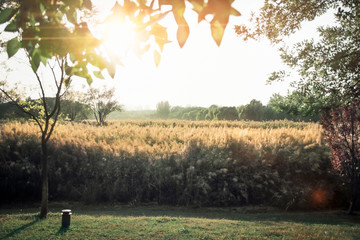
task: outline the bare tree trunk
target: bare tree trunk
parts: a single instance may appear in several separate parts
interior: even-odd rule
[[[41,202],[41,208],[39,217],[42,218],[46,218],[48,211],[48,158],[47,143],[43,137],[42,139],[42,146],[41,165],[41,179],[42,183]]]
[[[359,187],[360,187],[358,183],[360,182],[356,180],[354,181],[352,181],[351,197],[350,204],[348,211],[349,216],[350,215],[353,214],[355,209],[359,194]]]

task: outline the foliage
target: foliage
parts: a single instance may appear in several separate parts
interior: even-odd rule
[[[283,40],[284,36],[289,36],[301,28],[301,23],[305,21],[311,21],[323,14],[330,8],[343,7],[347,7],[348,4],[356,4],[356,0],[321,0],[317,1],[311,0],[266,0],[259,15],[253,15],[250,20],[251,24],[234,26],[236,33],[243,36],[245,40],[250,39],[259,39],[264,36],[276,43],[278,43]]]
[[[161,118],[167,118],[169,116],[170,112],[170,105],[168,101],[162,101],[158,103],[157,102],[156,108],[156,112],[157,116],[159,116]]]
[[[262,113],[263,115],[263,109],[262,111],[263,106],[261,102],[254,99],[249,104],[245,105],[245,106],[240,113],[240,118],[246,120],[248,120],[259,121],[263,119]]]
[[[178,106],[172,107],[168,118],[176,119],[191,120],[212,120],[219,121],[217,120],[236,121],[240,120],[257,121],[283,120],[285,119],[297,121],[315,121],[319,119],[315,117],[301,116],[295,116],[287,113],[288,109],[283,106],[283,97],[276,95],[274,95],[270,100],[268,105],[264,105],[259,101],[254,99],[248,104],[237,107],[221,107],[214,105],[208,108],[198,107],[182,107]]]
[[[83,120],[88,119],[88,117],[91,113],[91,108],[87,105],[83,103],[84,101],[84,97],[82,93],[78,92],[71,91],[67,91],[63,98],[61,102],[61,114],[63,118],[72,121],[79,121]]]
[[[344,179],[350,187],[351,197],[351,204],[349,209],[349,213],[353,212],[360,193],[359,191],[360,187],[360,115],[359,102],[356,102],[351,105],[342,108],[340,107],[332,110],[323,116],[321,123],[325,130],[326,141],[328,142],[332,152],[332,162],[335,170],[340,171],[346,178]]]
[[[87,69],[87,64],[92,63],[101,70],[105,68],[104,62],[97,53],[95,47],[98,45],[99,41],[93,38],[85,23],[77,17],[78,10],[85,9],[91,10],[91,4],[90,0],[82,1],[41,1],[7,1],[1,2],[0,10],[0,24],[5,24],[4,31],[16,34],[15,37],[6,42],[6,49],[9,58],[13,57],[21,48],[23,50],[32,69],[36,77],[41,98],[38,102],[34,101],[18,102],[8,89],[0,88],[1,92],[33,121],[36,123],[41,133],[41,178],[42,198],[40,216],[45,218],[47,214],[48,194],[48,142],[54,130],[60,114],[61,105],[60,101],[64,92],[64,88],[69,86],[71,80],[74,75],[86,78],[91,83],[91,78]],[[51,107],[47,100],[47,94],[44,87],[45,83],[38,71],[41,63],[45,66],[52,75],[55,89],[54,103]]]
[[[321,111],[323,115],[323,124],[329,145],[332,149],[333,158],[344,163],[349,162],[354,166],[358,165],[358,159],[354,157],[356,145],[340,145],[341,141],[351,138],[357,143],[360,134],[356,128],[359,123],[357,115],[360,92],[360,50],[359,46],[360,36],[360,6],[358,0],[304,1],[295,0],[287,1],[267,0],[262,9],[259,17],[255,19],[255,29],[250,29],[245,26],[239,26],[235,29],[238,34],[253,38],[264,35],[273,42],[277,43],[281,41],[283,36],[287,36],[300,28],[301,23],[305,20],[312,20],[317,16],[324,14],[327,10],[331,9],[335,12],[333,25],[318,28],[319,39],[314,39],[302,41],[291,48],[285,47],[281,48],[283,62],[297,71],[301,78],[292,84],[297,87],[296,92],[286,97],[294,103],[298,97],[295,95],[302,95],[301,100],[306,104],[305,108],[311,111]],[[359,188],[356,177],[358,170],[355,166],[352,174],[345,175],[352,184],[352,188],[357,187],[356,191],[352,190],[352,201],[349,208],[349,213],[351,213],[357,197]],[[272,73],[270,80],[281,80],[287,76],[285,71]],[[338,168],[338,164],[334,162],[334,169]],[[353,154],[348,154],[349,150]],[[289,111],[295,110],[288,108]]]
[[[297,91],[294,91],[286,96],[282,96],[279,94],[275,94],[270,98],[268,106],[269,106],[277,112],[284,113],[288,115],[288,119],[305,119],[309,120],[316,121],[320,119],[319,117],[320,113],[319,111],[320,107],[315,105],[309,101],[304,95]]]
[[[50,171],[50,200],[63,200],[84,201],[90,203],[107,202],[125,202],[134,204],[154,201],[163,204],[201,206],[233,206],[264,203],[285,208],[315,208],[333,206],[341,206],[345,200],[336,176],[329,173],[331,166],[328,149],[321,140],[321,130],[317,124],[286,122],[243,122],[223,121],[219,122],[159,121],[121,121],[109,123],[106,127],[99,128],[90,123],[86,124],[71,123],[58,126],[51,142]],[[5,193],[11,189],[12,194],[6,194],[2,201],[11,201],[20,198],[16,190],[20,188],[33,189],[38,178],[30,172],[38,165],[37,153],[36,133],[31,123],[8,123],[1,126],[0,158],[2,178],[1,191]],[[322,198],[314,200],[313,193],[322,192]],[[23,168],[25,161],[29,169]]]
[[[90,88],[87,94],[86,93],[85,102],[89,105],[93,112],[95,118],[98,125],[102,126],[106,124],[105,122],[107,117],[111,112],[118,111],[122,111],[122,106],[118,104],[117,100],[115,98],[114,100],[115,94],[115,88],[107,89],[105,88],[101,90],[96,88]]]
[[[209,22],[212,36],[217,45],[220,45],[230,16],[240,16],[241,14],[231,6],[234,0],[212,0],[208,1],[200,0],[161,0],[153,1],[125,0],[123,6],[116,2],[112,10],[112,14],[104,21],[109,24],[129,21],[136,25],[136,37],[137,41],[133,43],[135,53],[141,54],[151,49],[152,43],[151,38],[155,39],[155,43],[158,47],[153,49],[154,59],[156,65],[160,63],[161,54],[165,45],[170,42],[168,39],[167,26],[160,25],[159,21],[171,13],[175,20],[178,28],[176,33],[177,41],[180,47],[184,46],[190,33],[190,28],[185,17],[185,13],[192,5],[192,10],[196,12],[198,16],[198,22],[207,21],[206,17],[211,14],[213,19]]]
[[[357,0],[349,0],[315,1],[310,0],[302,1],[295,0],[287,1],[276,1],[270,0],[265,2],[259,17],[256,20],[256,28],[251,33],[247,32],[242,32],[238,26],[238,34],[264,35],[274,42],[279,42],[283,36],[287,36],[300,28],[301,24],[304,20],[313,20],[315,17],[323,14],[329,9],[337,10],[334,16],[334,25],[325,27],[318,28],[318,32],[320,36],[319,40],[310,39],[296,44],[293,48],[281,47],[283,61],[298,72],[302,78],[294,83],[297,88],[297,92],[303,95],[314,109],[319,111],[323,107],[349,103],[360,96],[359,91],[359,43],[359,5]],[[287,75],[284,70],[273,74],[270,80],[284,79]]]

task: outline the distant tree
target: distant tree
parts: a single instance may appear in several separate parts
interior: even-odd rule
[[[212,104],[209,108],[209,110],[205,117],[206,120],[217,120],[217,116],[219,112],[219,108],[218,106],[213,104],[213,106]]]
[[[239,118],[237,110],[235,107],[220,107],[219,109],[218,107],[218,112],[216,116],[216,119],[219,120],[227,120],[232,121],[239,120]]]
[[[88,118],[91,113],[91,109],[89,105],[82,103],[84,102],[84,98],[83,94],[79,92],[69,91],[64,95],[64,96],[61,102],[62,107],[61,111],[62,117],[71,121],[80,121]]]
[[[106,119],[108,115],[112,112],[117,111],[122,111],[123,109],[114,98],[115,98],[115,88],[108,89],[104,88],[100,90],[96,88],[90,88],[87,94],[86,95],[86,103],[89,104],[89,105],[93,112],[95,118],[98,125],[102,126],[106,124]]]
[[[301,93],[295,90],[284,97],[279,94],[274,94],[270,99],[268,105],[270,107],[279,114],[283,114],[283,118],[286,118],[290,120],[307,120],[318,121],[320,118],[320,108],[314,102],[310,102],[308,98]]]
[[[156,108],[156,112],[157,116],[161,117],[162,118],[168,118],[170,113],[170,107],[171,109],[169,102],[167,101],[159,101],[161,102],[157,103]]]
[[[207,109],[202,109],[198,111],[196,116],[196,120],[203,121],[201,120],[206,120],[206,115],[208,114],[209,110]]]
[[[253,99],[249,104],[245,105],[241,112],[239,114],[239,118],[241,119],[255,121],[262,121],[263,119],[263,109],[264,107],[260,101]]]

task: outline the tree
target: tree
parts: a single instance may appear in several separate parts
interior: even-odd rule
[[[86,101],[89,105],[92,110],[97,123],[100,127],[106,125],[106,119],[108,115],[112,112],[117,111],[123,111],[122,106],[118,104],[118,102],[114,99],[115,97],[115,88],[108,89],[104,88],[100,90],[96,88],[90,88],[87,94]]]
[[[294,91],[285,96],[281,96],[280,94],[275,94],[271,97],[269,101],[268,106],[275,110],[278,113],[283,113],[285,119],[286,117],[290,120],[307,120],[318,121],[320,112],[319,111],[319,106],[314,103],[309,102],[309,99],[300,92],[298,91]]]
[[[79,121],[89,118],[87,117],[91,114],[91,110],[88,105],[83,103],[84,101],[84,97],[82,93],[78,92],[71,91],[67,91],[67,93],[66,93],[61,101],[62,109],[61,108],[61,113],[64,118],[69,120],[72,121]]]
[[[15,0],[2,0],[0,4],[0,24],[5,24],[4,31],[14,33],[15,37],[9,40],[4,41],[9,59],[21,49],[25,51],[28,60],[38,82],[44,113],[43,118],[37,118],[28,113],[38,125],[41,133],[42,157],[41,156],[42,194],[40,217],[46,217],[48,201],[48,173],[47,144],[55,127],[60,111],[60,101],[65,87],[69,86],[73,76],[85,77],[90,85],[93,77],[103,78],[102,70],[107,69],[110,76],[115,77],[115,64],[99,54],[98,47],[102,42],[93,36],[89,30],[87,23],[91,15],[92,5],[92,0],[29,0],[25,1]],[[140,40],[137,49],[140,54],[150,49],[149,44],[150,39],[154,39],[161,52],[168,41],[166,28],[157,22],[168,14],[172,13],[178,25],[177,38],[180,47],[184,46],[190,32],[184,13],[187,7],[186,3],[190,3],[199,17],[199,21],[205,20],[206,15],[213,15],[210,25],[213,39],[220,45],[230,15],[240,16],[240,13],[231,6],[234,0],[175,0],[171,1],[163,0],[154,1],[130,0],[125,0],[123,5],[116,4],[110,17],[118,21],[127,20],[131,21],[137,25],[136,30]],[[47,104],[44,84],[37,69],[42,65],[47,66],[54,75],[53,80],[56,88],[54,108],[50,109]],[[160,60],[160,54],[158,50],[154,50],[154,57],[157,65]],[[0,91],[11,100],[15,100],[4,88]],[[163,6],[170,6],[171,10],[163,12]],[[90,64],[95,68],[88,68]],[[18,105],[22,110],[27,110]]]
[[[18,101],[11,93],[8,89],[0,88],[1,92],[21,110],[26,114],[36,123],[40,130],[41,148],[41,173],[42,187],[40,218],[46,217],[48,210],[48,143],[56,125],[60,112],[60,100],[70,83],[74,75],[87,78],[90,83],[91,77],[86,67],[89,62],[102,69],[106,66],[103,60],[97,54],[94,48],[100,42],[92,37],[85,22],[79,22],[76,16],[78,10],[88,10],[92,8],[88,1],[71,1],[69,7],[60,1],[1,1],[0,24],[6,24],[5,31],[12,33],[16,36],[6,42],[6,50],[9,58],[15,55],[19,49],[23,50],[32,69],[36,78],[41,99],[37,102],[42,105],[29,105],[22,101]],[[48,104],[47,94],[44,87],[44,81],[39,73],[39,68],[41,64],[50,71],[53,77],[52,81],[55,89],[53,107]],[[73,28],[68,27],[69,23],[73,24]]]
[[[217,119],[220,120],[224,120],[235,121],[239,119],[237,109],[234,107],[221,107],[218,109],[219,111],[216,116]]]
[[[157,103],[156,108],[156,113],[159,117],[164,118],[168,118],[168,117],[170,113],[170,105],[168,101],[159,101],[161,102]]]
[[[322,115],[322,125],[325,130],[325,137],[332,151],[332,161],[334,168],[346,176],[347,183],[350,185],[350,204],[348,212],[350,214],[354,211],[360,191],[360,116],[360,101],[356,101],[346,107],[333,108]]]
[[[263,119],[263,109],[264,107],[260,101],[254,99],[252,100],[251,100],[249,104],[245,105],[245,106],[239,114],[239,118],[241,119],[255,121],[262,121]]]
[[[359,148],[359,145],[343,145],[339,147],[335,144],[349,137],[346,127],[358,125],[359,118],[342,117],[341,122],[338,117],[348,112],[359,103],[360,93],[360,5],[358,0],[322,0],[318,1],[308,0],[266,0],[259,16],[253,18],[254,27],[236,26],[236,32],[246,38],[254,38],[258,40],[261,36],[265,36],[275,43],[279,43],[287,36],[300,28],[302,22],[306,20],[313,20],[316,16],[320,16],[330,9],[335,11],[335,25],[318,28],[320,38],[316,41],[312,39],[296,44],[293,48],[281,47],[283,61],[298,72],[300,79],[294,83],[298,93],[301,93],[306,101],[322,113],[322,123],[329,144],[332,149],[333,157],[344,162],[349,162],[356,166],[356,160],[346,152],[355,152],[354,148]],[[288,76],[284,70],[272,74],[269,80],[280,80]],[[359,132],[354,130],[352,139],[359,139]],[[352,191],[352,200],[357,199],[358,191]],[[355,203],[351,202],[348,213],[352,213]],[[345,174],[351,184],[352,175]],[[354,167],[353,171],[358,174],[360,170]],[[335,163],[334,168],[339,169]]]

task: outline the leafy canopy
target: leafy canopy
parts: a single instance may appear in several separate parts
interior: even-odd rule
[[[257,39],[262,36],[265,36],[273,42],[278,43],[284,40],[283,38],[289,35],[297,30],[301,27],[301,23],[306,20],[313,20],[316,16],[320,16],[330,9],[335,13],[334,15],[335,25],[323,27],[318,28],[319,38],[305,40],[291,47],[287,46],[280,48],[282,60],[299,74],[301,78],[293,83],[296,88],[298,93],[303,95],[312,107],[327,109],[332,106],[347,105],[360,97],[360,44],[360,5],[358,0],[322,0],[318,1],[310,0],[292,0],[286,1],[266,0],[259,16],[254,18],[252,28],[248,26],[237,26],[235,31],[246,39],[251,38]],[[269,81],[282,80],[289,75],[284,71],[280,71],[272,74]]]
[[[101,41],[93,36],[88,26],[88,21],[95,13],[91,0],[30,0],[24,1],[15,0],[11,1],[0,1],[0,24],[6,24],[5,32],[17,32],[19,35],[7,41],[7,52],[10,59],[21,48],[25,49],[29,56],[32,68],[36,72],[41,62],[45,65],[48,59],[54,57],[67,57],[71,60],[66,68],[66,74],[86,78],[90,84],[93,76],[103,79],[102,70],[106,69],[113,78],[115,74],[115,64],[99,54],[99,48]],[[154,50],[155,63],[158,65],[160,61],[160,53],[163,49],[165,44],[169,42],[166,27],[159,24],[160,20],[171,12],[174,17],[178,26],[177,35],[179,46],[183,47],[190,33],[190,28],[184,16],[185,10],[191,7],[198,15],[199,22],[205,20],[208,15],[213,16],[210,25],[213,38],[219,46],[229,19],[230,15],[240,16],[239,12],[231,6],[234,0],[154,0],[150,1],[144,0],[124,0],[123,5],[116,2],[106,21],[113,19],[120,21],[125,20],[130,21],[136,25],[136,35],[139,40],[136,51],[141,54],[149,50],[149,39],[153,37],[160,50]],[[95,66],[96,70],[89,71],[88,64]]]

